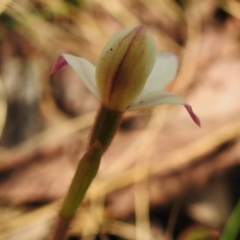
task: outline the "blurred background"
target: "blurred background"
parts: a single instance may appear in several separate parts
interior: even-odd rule
[[[1,136],[0,159],[0,240],[38,240],[47,239],[53,227],[62,199],[65,195],[78,162],[88,141],[88,136],[99,104],[89,92],[69,66],[52,77],[48,76],[60,53],[68,53],[85,58],[96,64],[101,49],[110,36],[121,29],[144,24],[152,34],[160,51],[171,51],[178,55],[180,63],[177,77],[166,89],[182,96],[189,102],[201,120],[202,127],[198,128],[191,120],[183,106],[163,106],[126,113],[117,135],[103,158],[98,176],[91,186],[69,233],[69,239],[135,239],[140,240],[153,239],[176,240],[185,229],[199,223],[221,231],[240,195],[240,55],[240,2],[231,0],[81,0],[0,0],[0,132]]]

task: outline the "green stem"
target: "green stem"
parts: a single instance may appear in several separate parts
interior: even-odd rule
[[[90,138],[89,146],[95,142],[97,140],[100,142],[103,148],[103,152],[105,151],[111,142],[120,124],[122,115],[123,113],[121,112],[110,110],[106,108],[102,105],[99,111],[95,120],[95,121]]]
[[[99,142],[97,140],[87,151],[82,158],[79,163],[73,179],[66,197],[63,204],[62,208],[60,212],[60,215],[66,218],[73,218],[77,209],[83,198],[89,186],[93,179],[96,175],[99,167],[100,161],[102,154],[102,148]]]
[[[103,153],[107,148],[111,142],[117,130],[121,120],[122,113],[120,112],[109,110],[103,106],[101,106],[96,118],[90,138],[89,146],[86,152],[82,158],[79,163],[62,207],[60,211],[60,215],[54,233],[53,240],[61,240],[65,239],[70,223],[84,197],[86,192],[97,173],[100,163],[101,157]]]

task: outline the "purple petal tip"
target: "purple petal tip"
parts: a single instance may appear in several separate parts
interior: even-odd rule
[[[200,128],[201,126],[200,120],[197,116],[193,111],[191,106],[189,105],[184,105],[192,119]]]
[[[62,55],[60,55],[52,69],[50,73],[50,76],[54,75],[55,73],[61,70],[68,65],[67,61],[65,59]]]

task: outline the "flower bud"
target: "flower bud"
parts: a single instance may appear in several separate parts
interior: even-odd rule
[[[153,39],[144,26],[138,26],[138,27],[126,29],[117,33],[107,42],[100,55],[96,70],[96,81],[98,90],[103,104],[109,109],[119,111],[124,111],[129,104],[137,97],[143,88],[147,79],[153,68],[157,55],[157,48]]]

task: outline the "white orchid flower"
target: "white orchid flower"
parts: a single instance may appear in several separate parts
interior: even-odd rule
[[[126,110],[134,110],[162,104],[181,104],[185,106],[188,112],[195,123],[200,126],[200,120],[194,113],[191,107],[183,98],[168,92],[163,91],[166,85],[170,83],[174,78],[177,72],[178,66],[178,60],[175,54],[168,52],[157,53],[156,45],[153,39],[144,26],[137,26],[139,27],[125,29],[117,33],[107,42],[100,55],[98,63],[96,67],[88,61],[82,58],[67,54],[63,54],[60,56],[52,70],[51,75],[68,65],[70,65],[93,95],[107,108],[111,110],[122,112]]]

